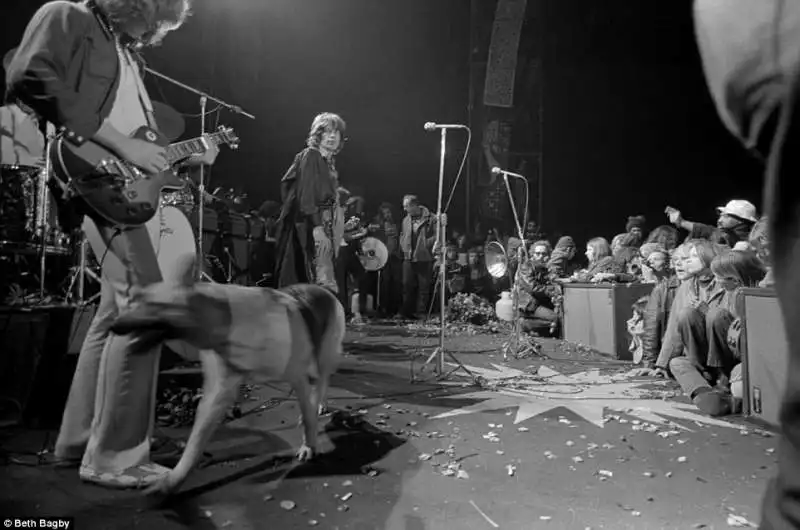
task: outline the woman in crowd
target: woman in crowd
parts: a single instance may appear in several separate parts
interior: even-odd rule
[[[575,274],[568,280],[572,282],[585,283],[594,281],[597,276],[597,281],[610,275],[616,275],[625,272],[621,265],[612,255],[610,246],[607,240],[601,237],[597,237],[590,240],[587,244],[585,255],[588,261],[588,267],[582,271]]]
[[[761,281],[758,286],[764,288],[770,288],[774,286],[774,282],[772,270],[772,263],[769,250],[768,223],[768,217],[762,216],[752,229],[749,238],[749,244],[765,267],[766,273],[764,277]]]
[[[723,300],[714,313],[709,312],[707,319],[713,325],[708,328],[708,366],[717,370],[721,376],[728,378],[733,367],[741,361],[738,350],[731,347],[728,341],[729,330],[733,322],[742,316],[743,312],[739,306],[739,292],[742,287],[756,287],[766,274],[765,266],[753,251],[727,251],[715,257],[711,264],[711,270],[717,283],[723,290]]]
[[[670,225],[660,225],[650,232],[645,243],[655,243],[665,250],[669,252],[673,251],[678,245],[679,233],[677,229]]]
[[[625,283],[630,283],[638,281],[641,277],[641,255],[638,248],[634,246],[641,238],[632,232],[627,234],[622,234],[622,238],[618,241],[618,245],[615,252],[612,247],[612,254],[617,267],[622,272],[612,272],[614,271],[596,273],[590,280],[594,283],[606,282]]]
[[[346,124],[337,114],[323,113],[314,118],[307,139],[307,147],[298,153],[281,182],[282,209],[279,219],[280,225],[276,255],[276,283],[279,288],[298,283],[317,283],[336,293],[338,289],[334,269],[334,260],[338,253],[344,231],[344,215],[338,199],[338,174],[335,167],[335,156],[342,150]]]
[[[616,254],[623,246],[623,240],[627,238],[630,235],[627,233],[621,233],[614,236],[611,241],[610,246],[610,250],[612,255]]]

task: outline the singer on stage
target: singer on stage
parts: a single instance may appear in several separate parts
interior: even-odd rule
[[[125,43],[136,42],[143,46],[155,44],[167,33],[181,26],[189,10],[189,0],[96,0],[84,2],[49,2],[38,10],[29,23],[7,73],[8,96],[21,101],[59,129],[66,141],[78,147],[89,141],[100,145],[151,175],[169,169],[164,148],[130,136],[143,125],[156,128],[151,102],[143,84],[137,59]],[[147,487],[169,470],[150,461],[150,443],[155,411],[155,384],[161,346],[141,335],[117,336],[107,333],[100,321],[110,316],[115,309],[121,313],[133,308],[136,292],[144,286],[161,281],[162,276],[148,230],[143,225],[123,230],[87,216],[87,237],[103,268],[103,299],[92,336],[82,347],[55,450],[59,463],[80,465],[80,479],[110,488]],[[213,163],[217,150],[212,147],[196,163]]]
[[[313,120],[307,140],[307,147],[295,156],[294,160],[281,182],[282,205],[276,259],[276,280],[279,288],[298,283],[316,283],[337,294],[338,290],[334,268],[334,262],[342,242],[344,231],[344,213],[338,201],[338,174],[335,167],[335,157],[342,149],[346,124],[340,116],[332,113],[322,113]]]

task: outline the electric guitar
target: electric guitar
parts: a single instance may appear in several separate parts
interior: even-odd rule
[[[182,189],[187,183],[177,172],[176,165],[184,161],[194,154],[203,154],[208,148],[204,136],[172,144],[156,130],[144,125],[134,133],[132,137],[165,147],[170,169],[152,175],[123,160],[101,145],[89,140],[78,147],[60,136],[51,142],[48,152],[54,176],[59,180],[65,189],[65,200],[80,200],[96,214],[118,227],[142,226],[154,216],[158,207],[162,189]],[[231,128],[220,126],[216,132],[207,135],[215,145],[227,145],[234,149],[238,148],[239,138]]]

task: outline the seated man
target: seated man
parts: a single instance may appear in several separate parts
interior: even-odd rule
[[[556,331],[558,324],[558,316],[555,310],[554,298],[558,295],[558,287],[551,282],[546,264],[541,261],[530,260],[522,261],[520,273],[520,310],[524,330],[534,332],[540,335],[552,335]]]
[[[529,248],[530,257],[533,262],[542,264],[546,266],[552,252],[552,248],[550,244],[547,240],[538,240],[531,244]]]
[[[458,259],[458,247],[453,243],[449,243],[446,248],[447,290],[447,299],[456,294],[467,292],[468,274],[468,266],[460,263]]]
[[[757,222],[756,209],[754,205],[748,201],[736,199],[730,201],[723,207],[717,207],[719,215],[716,227],[701,223],[688,221],[683,218],[680,211],[672,208],[667,209],[670,222],[676,226],[689,231],[689,239],[704,239],[733,248],[740,241],[747,241],[753,225]]]
[[[483,260],[483,247],[476,246],[470,249],[468,253],[468,274],[467,291],[487,299],[492,299],[494,293],[492,287],[492,279],[489,275]]]
[[[576,246],[572,237],[568,236],[564,236],[559,238],[550,258],[548,262],[548,269],[552,278],[569,278],[580,269],[580,264],[576,258]]]
[[[675,272],[674,276],[669,277],[664,281],[657,283],[649,295],[644,315],[642,341],[642,355],[641,368],[634,369],[630,374],[634,376],[663,376],[667,373],[656,369],[656,361],[663,344],[677,290],[681,283],[691,277],[684,268],[684,263],[688,256],[689,244],[684,244],[675,249],[672,255],[672,268]]]

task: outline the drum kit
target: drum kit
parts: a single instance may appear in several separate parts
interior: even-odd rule
[[[39,304],[60,301],[80,305],[91,303],[99,296],[100,268],[80,228],[67,232],[61,230],[55,199],[49,188],[50,172],[49,163],[42,167],[0,164],[0,304]],[[146,224],[163,272],[183,254],[201,254],[203,277],[208,280],[231,283],[254,284],[270,276],[271,271],[255,258],[265,244],[265,221],[247,209],[246,195],[219,189],[199,200],[200,191],[188,180],[184,189],[163,192],[157,214]],[[162,133],[172,142],[184,132],[184,119],[170,106],[153,101],[154,113]],[[198,237],[198,217],[200,208],[204,208],[202,238]],[[200,239],[203,243],[202,252],[196,252]]]
[[[65,233],[58,228],[54,201],[46,184],[45,169],[33,166],[9,165],[0,165],[0,272],[4,276],[0,281],[0,294],[5,302],[11,293],[30,292],[38,279],[39,300],[44,298],[47,257],[69,257],[72,253],[73,234]]]

